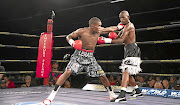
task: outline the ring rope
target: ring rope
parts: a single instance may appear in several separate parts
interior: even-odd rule
[[[154,30],[163,29],[176,28],[180,27],[180,24],[172,24],[174,25],[170,25],[158,26],[150,27],[144,28],[136,29],[136,32],[145,31]]]
[[[0,32],[1,35],[14,35],[18,36],[31,37],[39,37],[41,36],[27,34],[14,33],[6,32]]]
[[[144,63],[180,63],[180,59],[174,59],[170,60],[141,60],[143,64]],[[0,60],[0,62],[5,62],[3,63],[8,62],[37,62],[37,60]],[[112,63],[115,64],[113,63],[118,63],[118,64],[122,62],[122,60],[97,60],[98,63]],[[54,61],[59,62],[69,62],[69,60],[50,60],[54,62]]]
[[[180,39],[175,39],[173,40],[167,40],[153,41],[138,42],[135,43],[140,44],[156,44],[171,43],[180,43]],[[27,48],[32,49],[38,49],[38,47],[23,46],[10,45],[6,45],[0,44],[0,47],[4,47],[15,48],[24,48],[29,49]],[[123,45],[125,44],[103,44],[101,45],[97,45],[97,47],[101,47],[112,46]],[[53,47],[54,50],[65,49],[74,48],[70,46],[66,46],[64,47]]]
[[[152,27],[142,28],[136,29],[136,32],[145,31],[153,30],[164,29],[175,28],[180,27],[180,24],[171,24],[173,25],[169,25],[157,26]],[[37,35],[23,34],[15,33],[5,32],[0,32],[1,35],[14,35],[18,36],[31,37],[41,37]],[[67,36],[68,35],[56,35],[58,36],[54,36],[52,37],[59,38],[63,38]],[[118,32],[120,31],[115,31]]]
[[[24,34],[16,33],[4,32],[0,32],[1,35],[13,35],[18,36],[31,37],[35,37],[39,38],[41,36],[36,35]],[[68,35],[60,35],[58,36],[52,36],[55,37],[66,37]]]
[[[163,74],[149,73],[140,73],[136,75],[146,76],[148,75],[149,76],[168,76],[169,77],[174,76],[179,77],[180,75],[180,74]],[[4,72],[0,72],[0,74],[32,74],[37,72],[35,71],[8,71]],[[116,75],[123,74],[120,72],[105,72],[105,73],[110,75],[111,74]],[[65,71],[53,71],[56,73],[62,73]],[[88,74],[85,72],[80,72],[80,74]],[[52,70],[51,72],[53,72]]]

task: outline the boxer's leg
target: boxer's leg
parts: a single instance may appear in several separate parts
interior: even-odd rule
[[[129,80],[129,76],[128,69],[126,69],[125,72],[122,73],[122,79],[121,90],[119,96],[115,99],[111,100],[111,102],[126,102],[126,96],[125,98],[126,94],[126,91]]]
[[[110,85],[109,81],[106,76],[106,75],[99,64],[97,62],[95,58],[93,58],[95,57],[91,58],[92,65],[91,63],[87,68],[88,75],[92,77],[99,77],[99,78],[104,86],[107,90],[109,94],[111,100],[112,99],[113,99],[117,97],[117,94],[116,96]]]
[[[132,76],[130,76],[129,79],[129,83],[131,83],[133,87],[134,91],[133,89],[133,94],[129,95],[132,97],[143,97],[143,95],[140,90],[138,86],[135,81],[134,77]]]
[[[73,59],[72,57],[66,68],[64,73],[59,77],[55,85],[55,87],[52,91],[48,98],[43,101],[43,104],[45,105],[49,105],[54,98],[59,88],[63,85],[66,80],[71,74],[73,72],[78,72],[79,67],[81,67],[81,65],[80,64],[75,61],[77,60],[73,60],[76,58],[75,55]]]
[[[67,78],[71,75],[72,71],[70,70],[66,70],[58,79],[55,85],[55,87],[52,91],[50,95],[49,94],[48,98],[46,98],[43,102],[44,105],[49,105],[51,102],[55,97],[56,93],[57,93],[59,88],[63,85]]]
[[[105,74],[104,76],[100,76],[99,78],[104,86],[108,92],[110,97],[110,100],[117,98],[117,94],[116,96],[114,92],[112,89],[108,79],[107,78]]]

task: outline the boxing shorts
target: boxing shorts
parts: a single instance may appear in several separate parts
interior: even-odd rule
[[[81,51],[83,50],[75,50],[75,51],[71,56],[69,63],[68,62],[66,69],[64,70],[71,70],[73,74],[77,74],[76,75],[83,71],[86,71],[88,76],[93,77],[97,77],[105,75],[105,74],[101,67],[97,62],[93,54],[93,51],[85,50]]]
[[[128,70],[129,75],[135,75],[142,71],[141,67],[140,69],[141,60],[140,56],[141,54],[140,49],[137,45],[136,43],[130,43],[132,44],[125,45],[124,48],[124,56],[125,60],[124,58],[120,67],[119,65],[119,69],[122,69],[122,72],[125,72],[126,70],[127,68]]]

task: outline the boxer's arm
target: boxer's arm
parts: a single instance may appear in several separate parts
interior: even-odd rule
[[[68,43],[70,39],[73,39],[79,37],[80,34],[82,33],[83,29],[79,29],[69,34],[66,38],[66,39]]]
[[[77,30],[69,34],[66,38],[67,42],[72,46],[72,45],[74,42],[73,38],[74,39],[80,37],[80,36],[84,31],[84,29],[82,27],[81,29],[77,29]]]
[[[102,33],[100,34],[107,34],[107,33],[119,30],[123,29],[123,28],[126,26],[121,23],[120,23],[116,26],[112,26],[105,28],[102,29]]]
[[[79,29],[75,31],[70,34],[66,37],[67,42],[73,47],[76,49],[80,50],[82,46],[82,42],[83,41],[79,40],[74,41],[73,38],[75,38],[80,37],[80,36],[84,31],[84,29]]]
[[[102,30],[101,34],[106,34],[110,32],[117,31],[118,29],[118,27],[116,26],[109,26],[111,27],[103,28],[102,26]]]
[[[124,31],[119,33],[118,36],[118,38],[114,39],[113,39],[111,43],[115,43],[113,44],[118,43],[123,43],[126,38],[130,32],[129,30],[133,29],[131,28],[133,27],[125,26],[124,29]]]

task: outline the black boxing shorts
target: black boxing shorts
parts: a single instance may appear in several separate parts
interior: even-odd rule
[[[124,58],[129,57],[140,57],[141,56],[141,52],[139,47],[138,47],[136,43],[130,43],[132,44],[125,45],[124,48]]]
[[[130,43],[132,44],[125,45],[124,50],[124,54],[125,60],[124,58],[120,67],[119,65],[119,69],[122,69],[122,72],[125,72],[126,70],[127,68],[128,70],[129,75],[135,75],[142,71],[141,67],[140,69],[141,60],[140,56],[141,54],[140,49],[137,45],[136,43]]]

